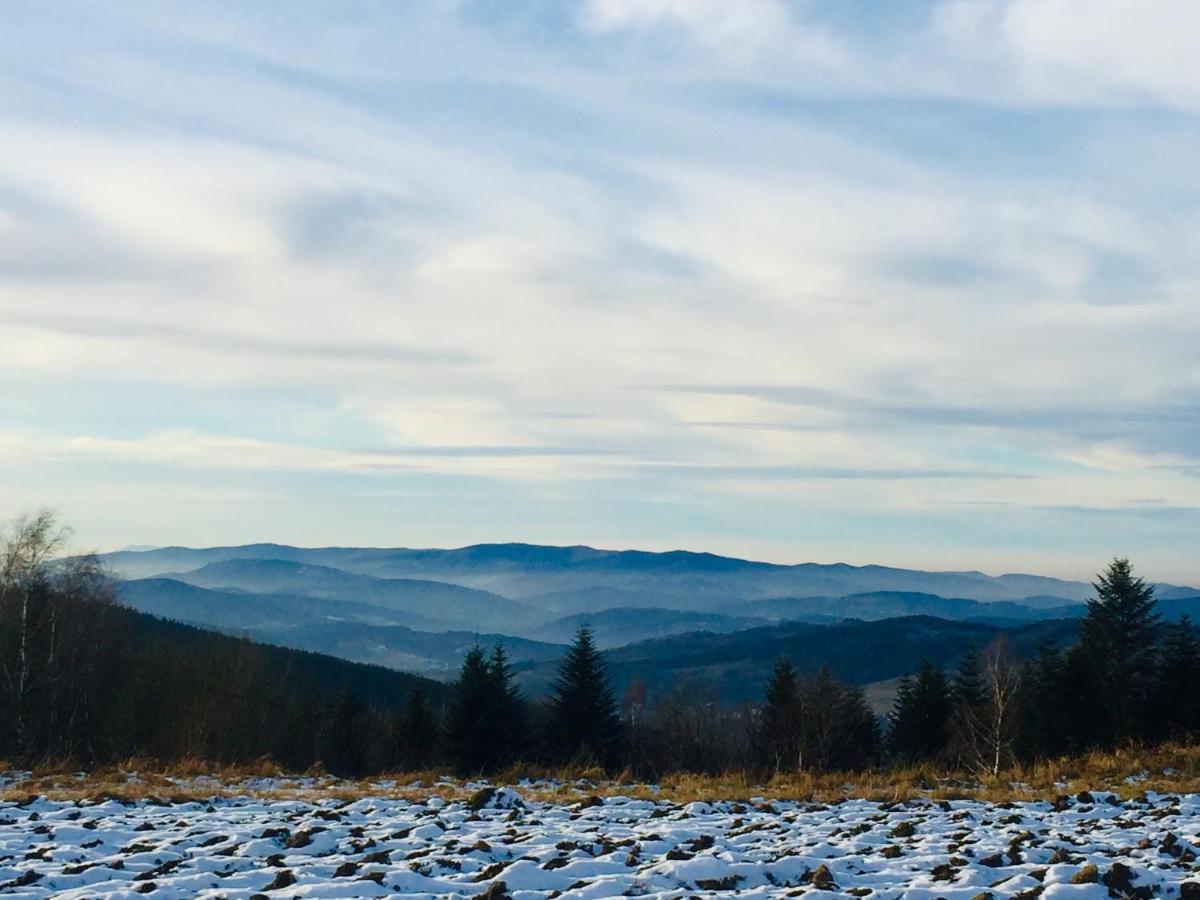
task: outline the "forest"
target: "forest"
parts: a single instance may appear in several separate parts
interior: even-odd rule
[[[876,717],[859,688],[842,682],[827,670],[800,671],[784,656],[778,660],[758,703],[721,704],[702,685],[682,684],[652,697],[638,681],[617,698],[591,633],[582,626],[559,666],[548,698],[523,697],[503,648],[473,647],[450,685],[382,668],[254,643],[156,619],[116,604],[111,581],[94,559],[61,556],[66,536],[48,512],[15,522],[0,545],[0,721],[0,758],[25,767],[63,761],[87,768],[137,757],[168,764],[190,758],[235,765],[267,760],[291,772],[319,768],[346,777],[443,768],[467,775],[496,773],[518,765],[606,769],[649,781],[671,773],[857,771],[923,763],[982,775],[999,773],[1012,764],[1122,745],[1193,741],[1200,732],[1200,636],[1187,618],[1164,625],[1155,613],[1153,591],[1124,559],[1115,559],[1098,578],[1075,644],[1063,650],[1047,644],[1033,659],[1018,661],[1002,636],[987,646],[967,649],[949,673],[929,662],[901,681],[891,714]]]

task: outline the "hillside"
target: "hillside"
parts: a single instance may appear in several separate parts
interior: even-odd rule
[[[870,622],[850,621],[831,624],[787,623],[724,634],[694,633],[650,640],[604,652],[618,697],[634,679],[644,682],[651,692],[667,690],[678,684],[711,687],[720,699],[730,702],[760,699],[769,673],[779,658],[787,658],[801,671],[811,672],[825,665],[846,682],[864,685],[895,678],[913,671],[926,659],[945,667],[952,666],[967,646],[982,648],[1003,631],[1019,656],[1031,656],[1042,641],[1063,645],[1075,640],[1076,620],[1054,620],[1005,628],[987,624],[950,621],[917,615]],[[550,666],[522,666],[521,681],[533,693],[543,690],[554,672]]]
[[[492,593],[443,582],[415,579],[378,578],[319,565],[276,559],[232,559],[207,564],[197,569],[170,575],[175,580],[206,588],[231,589],[259,593],[283,593],[346,601],[375,606],[412,617],[411,621],[452,628],[468,624],[486,630],[519,627],[538,620],[537,612],[524,604]]]

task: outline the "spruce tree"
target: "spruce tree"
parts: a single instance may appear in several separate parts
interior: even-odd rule
[[[1128,559],[1116,558],[1093,585],[1098,597],[1088,601],[1088,612],[1080,624],[1080,650],[1091,667],[1095,681],[1091,707],[1096,720],[1107,724],[1106,732],[1098,737],[1102,742],[1114,742],[1120,738],[1138,735],[1141,724],[1139,710],[1147,701],[1154,675],[1159,617],[1155,612],[1152,587],[1135,575]]]
[[[950,689],[943,672],[929,661],[924,661],[914,678],[902,680],[893,711],[889,716],[889,743],[892,754],[898,759],[907,762],[933,761],[946,753],[948,722],[951,708]]]
[[[960,764],[967,764],[969,758],[975,754],[985,699],[984,681],[980,653],[971,645],[962,654],[950,685],[951,711],[949,725],[949,754],[954,761]]]
[[[620,742],[620,722],[615,699],[608,683],[607,672],[588,627],[581,627],[559,668],[549,703],[548,742],[554,756],[561,761],[589,762],[609,766],[615,762],[615,754]]]
[[[398,751],[401,766],[408,771],[416,771],[426,768],[433,759],[434,750],[437,746],[439,737],[437,719],[429,705],[423,688],[418,684],[409,693],[403,713],[399,721]]]
[[[459,771],[464,774],[477,774],[491,771],[496,765],[498,750],[495,732],[495,712],[497,701],[496,682],[487,658],[480,647],[474,646],[466,653],[458,679],[452,685],[452,694],[446,718],[445,735],[448,753]]]
[[[508,764],[519,760],[528,744],[527,725],[528,718],[525,700],[514,682],[512,670],[503,647],[497,644],[494,648],[488,663],[494,697],[494,704],[491,716],[497,751],[496,764]]]
[[[765,690],[765,703],[762,711],[761,730],[761,743],[767,764],[776,772],[793,771],[799,767],[799,692],[796,672],[787,659],[780,659],[775,666]]]
[[[1024,719],[1019,754],[1026,758],[1053,758],[1065,752],[1067,744],[1063,718],[1064,706],[1063,655],[1053,644],[1044,643],[1038,646],[1036,658],[1027,664],[1023,682],[1023,701]]]
[[[1195,688],[1200,682],[1200,640],[1189,617],[1185,616],[1166,627],[1160,660],[1156,674],[1151,706],[1153,737],[1189,743],[1200,735],[1200,696]]]

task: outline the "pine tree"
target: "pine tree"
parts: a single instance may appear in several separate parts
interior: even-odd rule
[[[438,744],[439,732],[437,719],[429,705],[422,686],[417,685],[409,693],[406,705],[399,722],[398,751],[402,767],[409,771],[418,771],[427,767],[433,759],[434,751]]]
[[[1134,575],[1129,559],[1116,558],[1093,584],[1098,597],[1088,601],[1088,612],[1080,624],[1080,650],[1092,669],[1095,680],[1092,708],[1095,719],[1108,725],[1100,739],[1110,742],[1138,734],[1141,724],[1138,710],[1145,704],[1152,686],[1157,646],[1158,621],[1153,598],[1153,587]]]
[[[943,673],[929,661],[924,661],[914,678],[902,680],[893,711],[889,716],[889,741],[891,752],[896,758],[906,762],[918,762],[934,760],[946,754],[947,729],[951,706],[949,686]]]
[[[1166,627],[1150,708],[1152,717],[1153,738],[1189,742],[1200,736],[1200,697],[1195,688],[1200,682],[1200,641],[1189,617],[1184,616],[1177,622]]]
[[[766,688],[761,724],[761,742],[768,765],[776,772],[793,771],[800,767],[799,727],[799,692],[796,672],[787,659],[780,659],[775,666]]]
[[[1067,745],[1063,717],[1064,683],[1063,679],[1064,661],[1062,653],[1050,643],[1039,644],[1036,658],[1027,664],[1023,682],[1023,702],[1024,720],[1019,752],[1025,758],[1050,758],[1062,755]]]
[[[561,761],[592,762],[607,766],[615,763],[615,752],[620,742],[620,722],[615,699],[609,686],[605,667],[588,628],[581,627],[559,668],[549,703],[548,742],[554,755]]]
[[[470,649],[464,658],[458,679],[454,682],[445,725],[445,737],[448,753],[459,771],[465,774],[476,774],[490,771],[496,766],[497,752],[494,714],[497,701],[496,681],[483,650],[476,645]]]
[[[491,716],[497,749],[496,765],[509,764],[520,759],[527,744],[527,710],[525,700],[514,682],[512,670],[503,647],[497,644],[494,648],[488,663],[495,700]]]
[[[950,685],[951,712],[949,726],[949,754],[956,763],[965,764],[975,754],[985,697],[984,681],[980,655],[973,646],[969,646],[962,654]]]

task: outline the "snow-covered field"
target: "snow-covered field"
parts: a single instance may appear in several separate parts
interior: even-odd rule
[[[373,795],[355,800],[269,800],[248,796],[189,802],[54,801],[42,798],[0,804],[0,896],[90,898],[150,894],[166,897],[368,897],[385,895],[512,898],[733,895],[747,897],[851,895],[884,898],[1007,898],[1200,897],[1200,795],[1158,796],[1122,801],[1108,794],[1012,804],[918,801],[889,806],[855,799],[828,805],[774,801],[679,804],[621,797],[551,804],[521,798],[521,789],[501,789],[464,801],[390,799]]]

